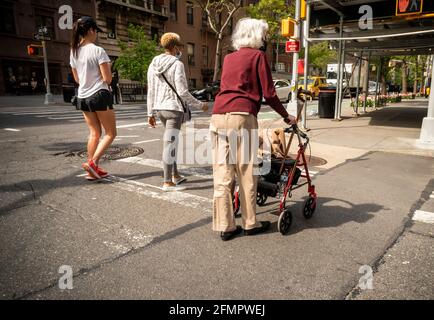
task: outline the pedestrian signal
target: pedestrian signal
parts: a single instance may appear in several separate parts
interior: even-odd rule
[[[396,0],[396,16],[406,15],[415,14],[419,14],[422,12],[423,0]]]
[[[42,50],[42,46],[40,45],[28,45],[27,47],[27,51],[28,55],[33,56],[43,56]]]
[[[294,37],[295,33],[294,34],[295,26],[295,20],[288,18],[281,20],[281,35],[284,37]]]

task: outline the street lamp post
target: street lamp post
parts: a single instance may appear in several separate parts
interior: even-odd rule
[[[42,40],[43,53],[44,59],[44,66],[46,85],[46,92],[44,104],[48,104],[53,103],[53,98],[51,92],[49,76],[48,63],[47,58],[46,45],[45,40]]]

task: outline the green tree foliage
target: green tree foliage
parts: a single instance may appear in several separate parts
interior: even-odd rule
[[[263,19],[268,23],[269,27],[269,34],[271,39],[278,39],[280,35],[281,19],[289,17],[294,17],[295,8],[294,5],[294,1],[282,0],[261,0],[255,4],[250,4],[247,10],[248,15],[253,18],[258,19]]]
[[[155,39],[151,40],[147,35],[143,27],[130,24],[128,27],[128,31],[130,42],[126,43],[119,40],[119,45],[121,49],[121,55],[115,60],[114,68],[119,71],[121,77],[125,79],[146,83],[148,67],[155,56],[163,52],[161,48],[159,48]]]
[[[318,42],[312,43],[309,47],[309,65],[315,68],[317,68],[323,71],[327,70],[327,64],[332,63],[337,63],[337,54],[336,50],[331,50],[328,45],[328,42],[324,41],[325,42]],[[304,49],[300,56],[304,57]]]

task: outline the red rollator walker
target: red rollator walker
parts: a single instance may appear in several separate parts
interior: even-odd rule
[[[270,196],[280,198],[280,204],[278,212],[279,217],[278,222],[278,229],[281,234],[287,234],[292,223],[292,212],[286,206],[287,199],[291,197],[294,190],[301,188],[307,185],[308,197],[304,204],[302,213],[306,219],[310,219],[313,215],[315,211],[317,203],[317,195],[309,173],[308,164],[305,154],[306,149],[309,143],[309,137],[303,132],[295,124],[290,127],[284,129],[284,132],[291,133],[290,139],[285,149],[283,159],[271,159],[270,171],[266,174],[259,176],[257,194],[257,204],[262,207]],[[294,136],[298,138],[298,150],[296,158],[292,159],[288,157],[289,150]],[[233,198],[234,214],[236,215],[239,210],[239,197],[238,190],[236,190]],[[299,89],[297,95],[298,102],[304,104],[304,99],[300,94],[311,95],[311,93],[307,91]],[[297,121],[303,108],[298,108]],[[300,178],[305,179],[303,182],[299,183]]]

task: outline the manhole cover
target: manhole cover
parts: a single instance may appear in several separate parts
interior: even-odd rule
[[[308,163],[308,166],[321,166],[327,164],[327,161],[324,159],[319,157],[313,156],[309,156],[309,154],[305,154],[307,163]],[[296,159],[297,155],[295,154],[290,154],[290,156],[292,159]]]
[[[138,147],[128,147],[110,146],[106,151],[102,158],[102,159],[109,160],[115,160],[127,158],[136,156],[143,153],[144,151],[142,148]],[[84,150],[78,152],[77,155],[83,158],[87,158],[87,152],[88,151]]]

